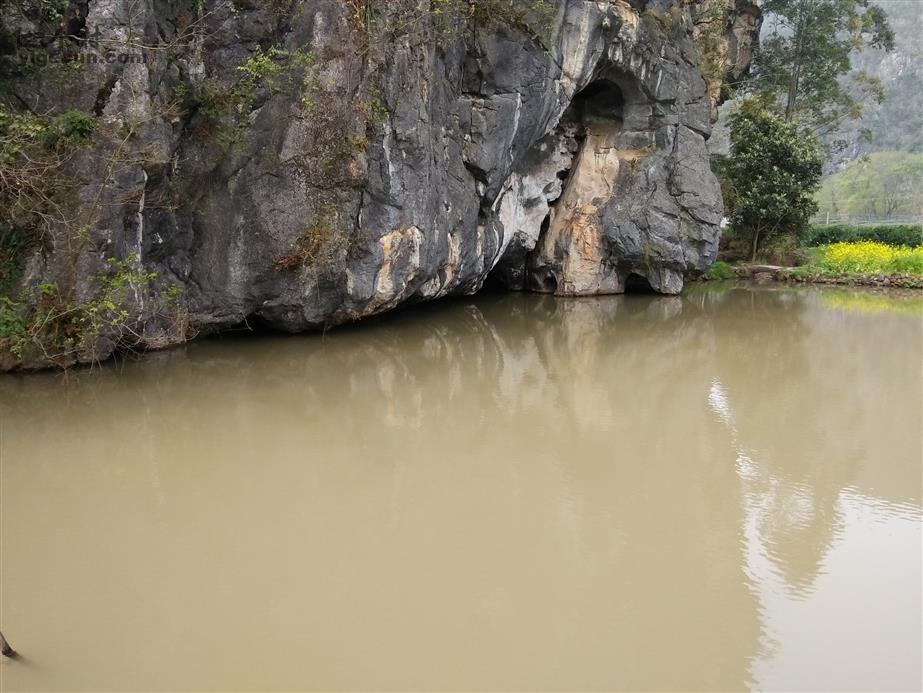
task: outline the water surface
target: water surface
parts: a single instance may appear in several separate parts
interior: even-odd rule
[[[524,295],[489,296],[425,307],[322,336],[219,339],[64,379],[57,375],[0,376],[0,625],[24,659],[0,663],[1,690],[612,690],[869,689],[919,690],[921,683],[921,314],[919,299],[829,289],[704,286],[680,298],[637,296],[566,300]]]

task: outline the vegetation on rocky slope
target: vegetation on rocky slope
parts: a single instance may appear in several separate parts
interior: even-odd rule
[[[56,283],[39,283],[33,296],[26,296],[16,300],[0,295],[0,367],[6,365],[9,358],[20,361],[39,362],[65,367],[99,353],[100,341],[104,340],[127,349],[141,342],[143,327],[132,317],[131,300],[148,291],[157,279],[157,274],[140,269],[133,254],[121,261],[109,260],[106,269],[94,278],[95,292],[84,300],[77,300],[64,294]],[[162,288],[156,298],[159,311],[174,321],[173,328],[182,331],[185,327],[176,309],[180,294],[178,287],[171,285]]]
[[[505,25],[522,31],[537,41],[544,42],[548,39],[556,9],[552,0],[432,0],[428,3],[421,3],[414,0],[345,0],[355,27],[364,33],[368,42],[390,41],[405,37],[416,40],[441,40],[453,37],[466,26]]]

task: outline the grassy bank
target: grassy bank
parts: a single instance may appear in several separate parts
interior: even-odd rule
[[[872,241],[839,242],[812,248],[802,248],[798,254],[800,264],[787,266],[757,265],[719,261],[706,273],[706,279],[723,279],[764,274],[776,279],[785,281],[923,288],[923,246],[911,247],[903,245],[898,246]]]

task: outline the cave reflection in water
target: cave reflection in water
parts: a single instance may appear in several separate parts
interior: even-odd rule
[[[919,313],[887,298],[881,310],[851,310],[843,295],[815,289],[695,288],[682,297],[632,296],[580,299],[509,295],[446,303],[320,336],[213,340],[69,380],[52,375],[0,378],[3,630],[28,659],[0,664],[3,686],[16,690],[395,689],[920,689],[921,326]]]

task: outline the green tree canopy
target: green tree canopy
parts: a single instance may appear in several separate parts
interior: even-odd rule
[[[813,195],[819,183],[822,167],[822,159],[814,138],[800,132],[796,126],[768,110],[757,100],[744,101],[731,118],[731,157],[721,164],[719,172],[723,179],[727,207],[734,231],[750,240],[751,259],[755,260],[762,244],[769,238],[785,233],[801,234],[817,208]]]
[[[786,122],[794,122],[821,136],[834,132],[843,118],[861,118],[861,103],[856,94],[864,92],[879,101],[884,97],[880,82],[861,71],[852,71],[851,56],[865,47],[892,50],[894,43],[894,35],[883,10],[868,0],[767,0],[763,9],[769,25],[769,35],[763,38],[746,91],[760,96],[779,110]]]

